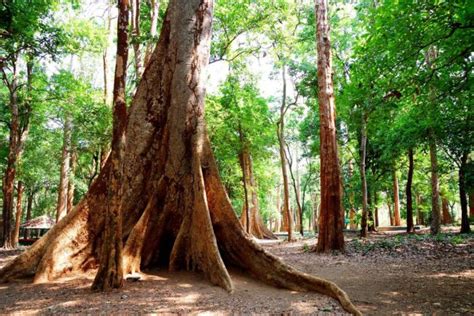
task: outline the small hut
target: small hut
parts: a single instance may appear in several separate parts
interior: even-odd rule
[[[33,243],[46,233],[55,223],[53,219],[47,215],[43,215],[32,219],[27,221],[20,225],[20,234],[23,238],[20,239],[19,242],[24,245],[29,245]]]

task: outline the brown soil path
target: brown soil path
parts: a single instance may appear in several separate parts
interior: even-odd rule
[[[392,236],[377,234],[364,243],[348,238],[347,254],[343,255],[318,255],[307,250],[316,242],[312,239],[292,243],[266,244],[266,248],[289,263],[308,273],[313,273],[334,281],[346,291],[364,314],[382,315],[393,314],[455,314],[474,315],[474,237],[455,244],[413,240],[399,242]],[[291,315],[310,314],[325,315],[342,314],[342,310],[334,300],[314,293],[300,293],[273,288],[255,281],[236,271],[230,271],[236,290],[232,295],[217,287],[210,285],[201,275],[185,272],[174,273],[158,270],[145,275],[143,280],[136,282],[127,282],[124,290],[107,293],[92,293],[89,288],[93,278],[91,274],[74,278],[64,279],[48,284],[32,285],[29,279],[0,285],[0,314],[63,314],[78,313],[95,314],[99,313],[112,314],[149,313],[170,314],[268,314]],[[20,252],[4,252],[0,253],[0,267]]]

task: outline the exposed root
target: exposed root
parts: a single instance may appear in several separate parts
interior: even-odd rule
[[[212,283],[221,287],[230,292],[234,291],[230,277],[219,252],[216,239],[211,222],[200,161],[196,154],[193,163],[194,174],[193,185],[193,199],[192,204],[188,205],[185,216],[171,253],[169,266],[171,271],[176,270],[184,264],[188,270],[194,270],[197,268],[202,271]]]
[[[206,167],[204,175],[206,189],[214,231],[225,259],[247,271],[257,278],[271,285],[298,291],[314,291],[335,298],[345,310],[355,315],[361,315],[360,311],[354,306],[345,292],[332,282],[301,272],[284,263],[278,258],[270,254],[248,237],[241,228],[238,219],[232,209],[231,203],[219,178],[217,167],[210,148],[210,144],[207,138],[203,160]]]
[[[140,267],[141,261],[141,255],[145,238],[145,236],[148,226],[151,213],[155,210],[157,203],[157,199],[154,195],[150,200],[142,215],[139,220],[130,233],[123,250],[123,264],[124,274],[133,274],[141,271]]]

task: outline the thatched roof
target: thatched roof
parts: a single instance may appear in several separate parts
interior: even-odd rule
[[[53,219],[46,215],[44,215],[32,219],[28,221],[27,221],[21,225],[21,228],[30,229],[49,229],[56,223]]]

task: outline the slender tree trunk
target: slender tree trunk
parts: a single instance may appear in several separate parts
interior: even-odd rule
[[[67,213],[68,213],[73,210],[74,204],[74,196],[75,186],[74,179],[75,171],[77,163],[77,154],[75,150],[71,149],[70,154],[70,170],[68,178],[68,182],[67,203]]]
[[[145,52],[144,65],[147,66],[151,57],[153,50],[155,41],[154,39],[157,35],[158,18],[159,14],[159,9],[160,1],[158,0],[151,0],[150,25],[150,35],[153,39],[152,41],[148,42]]]
[[[399,193],[399,188],[397,172],[395,168],[393,170],[393,186],[394,214],[394,225],[397,226],[401,226],[400,212]]]
[[[71,131],[72,127],[71,118],[69,114],[66,115],[63,132],[63,140],[62,155],[60,171],[60,180],[58,188],[58,200],[56,210],[56,222],[62,219],[67,213],[68,189],[69,180],[70,164]]]
[[[123,250],[122,239],[122,201],[123,161],[125,146],[125,133],[127,122],[127,112],[125,90],[128,55],[128,13],[129,0],[118,0],[119,13],[117,27],[117,32],[118,36],[114,84],[113,97],[113,130],[110,162],[111,166],[108,173],[107,204],[105,218],[105,227],[104,238],[100,255],[100,262],[99,269],[92,285],[92,289],[103,291],[115,288],[120,288],[123,284],[123,261],[122,254]]]
[[[367,193],[368,211],[368,231],[371,232],[376,232],[374,216],[374,212],[373,210],[374,206],[374,202],[372,198],[370,187],[367,189]]]
[[[287,150],[285,155],[287,159],[290,175],[292,182],[292,186],[294,191],[297,209],[296,216],[296,223],[295,228],[300,232],[301,236],[304,236],[303,228],[302,224],[303,220],[303,211],[301,203],[300,192],[300,187],[299,183],[298,174],[294,175],[293,170],[293,160],[291,156],[290,148],[289,148],[288,144],[286,144]],[[298,164],[296,167],[296,173],[298,170]]]
[[[245,192],[247,194],[246,201],[249,201],[244,206],[244,210],[241,217],[241,221],[246,230],[248,227],[248,233],[259,239],[276,239],[277,237],[265,226],[261,217],[258,200],[258,192],[253,170],[253,165],[251,156],[249,150],[244,146],[239,156],[240,164],[242,169]]]
[[[474,219],[474,188],[472,188],[469,193],[469,218]]]
[[[143,72],[142,57],[140,46],[140,0],[129,0],[132,2],[131,6],[132,12],[131,17],[132,15],[132,22],[131,20],[132,28],[133,45],[134,55],[134,59],[137,81],[141,78]]]
[[[374,208],[375,226],[375,231],[379,226],[378,209],[378,205],[377,192],[378,191],[374,190],[374,195],[373,199],[374,203]]]
[[[431,168],[431,189],[432,211],[431,223],[430,227],[432,235],[437,235],[440,231],[440,210],[439,199],[440,201],[439,192],[438,170],[437,153],[437,146],[435,141],[434,136],[430,136],[429,145],[430,156]]]
[[[277,223],[275,231],[276,231],[280,232],[284,230],[283,225],[283,218],[284,218],[281,213],[281,208],[280,189],[281,191],[280,185],[277,185],[276,194],[276,207],[277,213],[276,211],[278,218]]]
[[[13,247],[18,247],[20,229],[22,212],[22,198],[24,190],[24,188],[23,184],[20,180],[17,185],[17,191],[16,210],[16,214],[15,227],[12,233],[12,241]]]
[[[468,233],[471,231],[469,223],[467,196],[466,192],[465,183],[466,183],[465,176],[465,171],[467,163],[468,154],[465,152],[461,158],[461,163],[458,174],[459,176],[459,190],[461,209],[461,233]]]
[[[406,187],[407,219],[407,232],[409,233],[413,233],[414,231],[413,218],[413,214],[412,191],[412,185],[414,169],[414,155],[413,150],[411,147],[408,151],[408,157],[409,165],[407,179]]]
[[[283,222],[287,225],[285,225],[288,235],[288,241],[293,241],[293,224],[291,211],[289,203],[289,189],[286,152],[285,154],[286,143],[284,138],[284,134],[285,120],[284,120],[287,107],[286,102],[286,67],[284,64],[282,69],[283,89],[283,94],[282,101],[280,109],[280,117],[277,128],[277,132],[279,143],[279,149],[281,165],[282,172],[283,186],[283,213],[285,218]]]
[[[110,95],[109,84],[109,48],[113,42],[112,11],[112,4],[108,2],[107,13],[107,19],[106,23],[107,27],[107,44],[104,50],[103,55],[103,69],[104,91],[104,104],[108,106],[111,102],[112,96]]]
[[[389,201],[387,204],[389,217],[390,221],[390,226],[394,226],[394,219],[393,214],[391,208],[391,204]]]
[[[3,206],[2,210],[3,222],[3,248],[10,249],[14,247],[13,242],[11,238],[12,234],[13,200],[14,200],[14,186],[19,153],[18,149],[21,145],[19,143],[21,137],[20,124],[20,117],[18,105],[17,84],[17,79],[16,66],[14,66],[13,76],[11,82],[8,86],[10,93],[9,107],[11,116],[10,121],[9,140],[7,160],[2,189],[3,197]]]
[[[35,192],[33,188],[30,188],[28,191],[27,207],[26,212],[26,217],[25,221],[29,221],[31,218],[33,203]],[[30,232],[29,230],[25,229],[24,232],[24,238],[27,239],[29,238]]]
[[[361,237],[367,237],[368,225],[368,193],[367,189],[366,168],[366,156],[367,134],[367,120],[365,114],[363,114],[362,119],[361,135],[360,156],[361,156],[360,163],[360,169],[362,192],[362,207],[361,230],[361,234],[360,232]]]
[[[421,209],[421,204],[423,200],[421,195],[420,194],[416,194],[417,212],[417,217],[419,226],[420,225],[425,225],[424,216],[424,215]]]
[[[355,195],[354,197],[354,192],[351,180],[352,180],[354,171],[353,160],[349,160],[349,183],[350,187],[349,204],[350,205],[349,216],[350,226],[349,226],[351,230],[355,230],[357,229],[356,220],[356,211],[354,205]]]
[[[442,220],[441,221],[443,225],[451,224],[452,222],[451,216],[449,210],[449,202],[447,198],[445,196],[441,195]]]
[[[319,211],[319,205],[317,195],[318,194],[314,193],[313,202],[313,231],[316,233],[314,234],[318,233],[319,221],[319,214],[318,209]]]
[[[330,40],[328,14],[328,0],[316,0],[315,10],[316,12],[317,29],[318,75],[318,97],[320,116],[320,164],[321,168],[320,172],[321,186],[321,208],[319,224],[318,244],[316,248],[318,252],[326,252],[332,250],[344,250],[344,238],[343,234],[344,220],[342,205],[341,181],[336,132],[336,112],[333,88],[332,69],[332,61]]]

